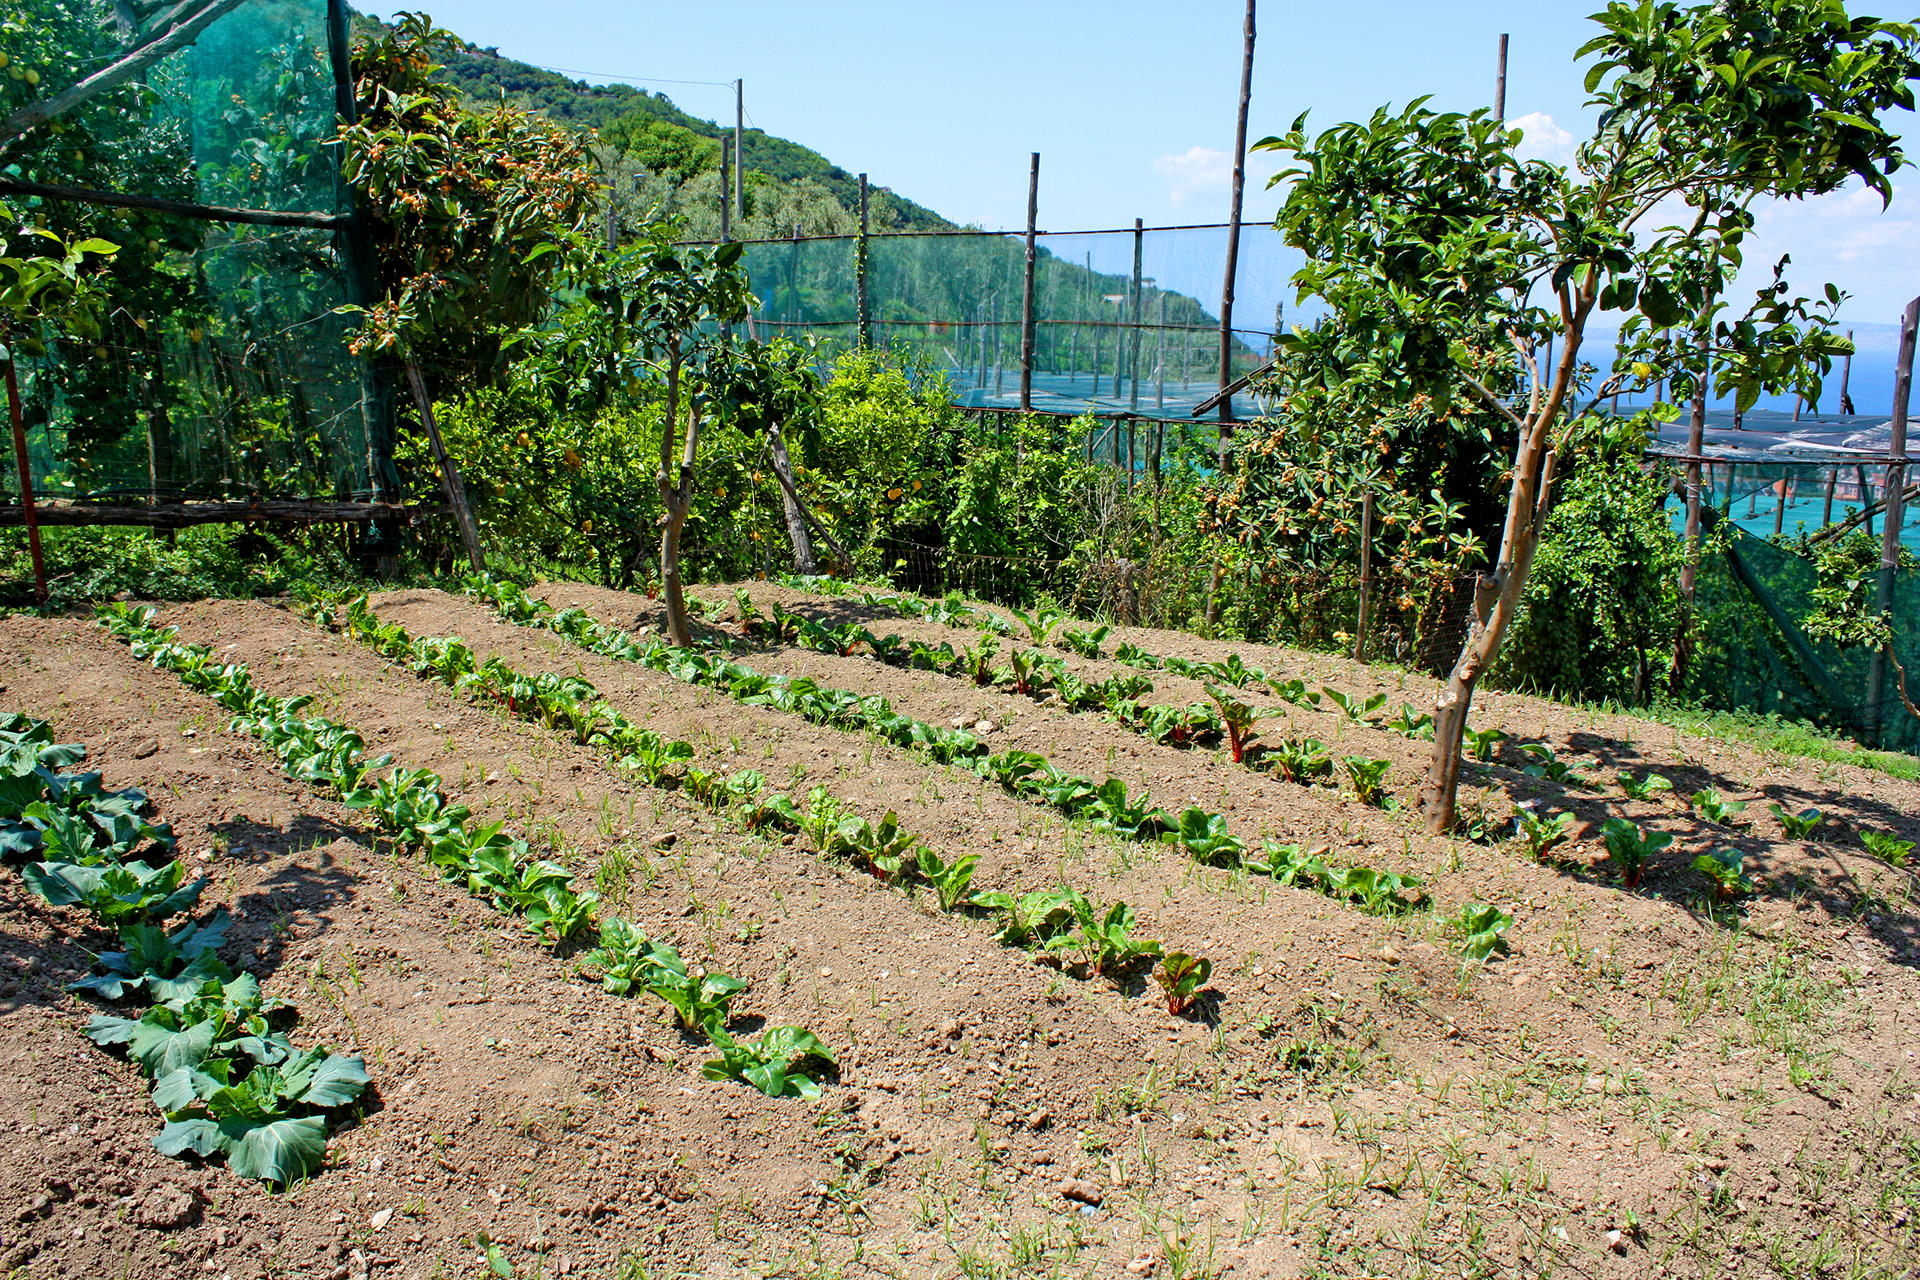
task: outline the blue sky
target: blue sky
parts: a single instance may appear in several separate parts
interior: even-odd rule
[[[1024,225],[1028,153],[1042,152],[1041,226],[1053,230],[1221,221],[1226,214],[1243,11],[1241,0],[1183,0],[1171,3],[977,0],[961,7],[906,0],[827,0],[806,6],[740,0],[724,5],[637,5],[588,0],[529,5],[498,0],[437,0],[431,16],[476,43],[592,81],[631,78],[705,118],[731,118],[731,88],[662,81],[745,81],[749,123],[805,144],[948,217],[997,229]],[[1442,107],[1466,109],[1492,102],[1497,35],[1511,34],[1507,108],[1538,153],[1561,158],[1588,124],[1574,51],[1595,29],[1586,18],[1600,0],[1530,2],[1369,0],[1309,5],[1266,3],[1259,24],[1249,139],[1284,130],[1303,109],[1321,127],[1426,93]],[[1790,281],[1809,294],[1830,279],[1854,296],[1843,315],[1858,324],[1891,323],[1920,287],[1920,178],[1909,176],[1888,211],[1863,190],[1765,210],[1747,258],[1754,271],[1791,252]],[[1270,221],[1278,196],[1250,182],[1248,220]],[[1278,279],[1253,303],[1270,314]],[[1906,133],[1910,117],[1901,112],[1889,124]],[[1261,177],[1274,165],[1255,159]]]

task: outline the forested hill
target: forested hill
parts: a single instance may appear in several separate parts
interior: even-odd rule
[[[711,232],[718,218],[720,137],[732,137],[732,126],[688,115],[667,96],[624,84],[594,85],[502,56],[496,49],[467,45],[447,53],[445,73],[474,105],[505,100],[582,130],[598,130],[607,163],[628,180],[619,183],[621,205],[639,216],[656,203],[687,218],[689,234]],[[858,178],[810,148],[755,128],[744,132],[747,218],[735,235],[825,234],[850,230],[858,209]],[[955,226],[940,215],[885,188],[874,174],[869,198],[870,224],[877,230],[937,230]],[[375,26],[372,18],[355,17],[356,32]]]

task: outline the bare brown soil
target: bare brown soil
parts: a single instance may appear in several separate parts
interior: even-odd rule
[[[603,658],[438,591],[376,595],[378,613],[420,635],[455,635],[524,669],[580,672],[633,717],[696,746],[701,768],[758,769],[779,790],[822,784],[872,818],[887,810],[944,853],[978,852],[981,888],[1074,887],[1139,909],[1146,935],[1215,960],[1212,994],[1195,1015],[1171,1019],[1150,983],[1084,979],[993,943],[989,926],[816,858],[804,842],[751,836],[682,796],[623,779],[598,753],[463,700],[270,602],[203,602],[166,611],[185,638],[224,650],[276,694],[306,693],[405,765],[433,767],[463,802],[514,821],[649,933],[752,983],[738,1027],[802,1023],[842,1051],[821,1101],[776,1100],[699,1075],[705,1047],[672,1031],[653,997],[614,998],[515,925],[374,837],[354,813],[291,781],[217,710],[80,619],[0,621],[0,708],[48,717],[115,786],[145,786],[237,919],[228,955],[303,1009],[302,1036],[365,1053],[375,1086],[315,1179],[281,1194],[151,1150],[158,1122],[136,1071],[79,1034],[95,1005],[62,992],[107,938],[76,913],[46,909],[6,876],[0,1010],[13,1086],[0,1099],[16,1156],[0,1168],[0,1264],[36,1276],[479,1276],[483,1232],[525,1275],[1593,1275],[1902,1275],[1919,1260],[1908,1197],[1920,1193],[1912,1038],[1920,942],[1908,875],[1866,855],[1857,828],[1920,837],[1920,786],[1856,768],[1777,756],[1515,695],[1491,697],[1474,721],[1547,742],[1602,780],[1628,766],[1748,801],[1749,832],[1713,830],[1675,798],[1643,803],[1526,778],[1512,749],[1468,779],[1497,817],[1530,797],[1578,812],[1584,829],[1550,866],[1527,861],[1520,846],[1426,838],[1415,818],[1237,767],[1216,751],[1164,748],[1105,720],[938,675],[761,644],[740,651],[746,664],[874,694],[927,721],[990,721],[989,742],[1224,813],[1242,836],[1331,845],[1333,858],[1421,876],[1433,907],[1395,920],[1081,828],[957,769]],[[1132,629],[1120,635],[1159,653],[1222,657],[1423,706],[1433,683],[1319,656]],[[1389,788],[1410,797],[1426,745],[1325,712],[1284,709],[1262,728],[1394,761]],[[1680,836],[1637,892],[1618,887],[1599,841],[1600,820],[1617,813]],[[1472,900],[1511,910],[1513,954],[1463,969],[1439,922]],[[959,647],[971,634],[755,582],[754,599]],[[1725,841],[1746,851],[1763,891],[1739,907],[1712,905],[1692,856]],[[655,624],[653,602],[573,583],[539,592],[627,627]],[[1769,799],[1831,815],[1818,842],[1786,841],[1764,807]],[[1156,675],[1155,701],[1200,699],[1194,682]],[[1115,664],[1069,658],[1087,676]]]

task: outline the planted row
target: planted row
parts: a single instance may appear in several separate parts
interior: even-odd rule
[[[1112,974],[1140,961],[1164,961],[1163,981],[1171,1010],[1183,1010],[1210,973],[1210,963],[1175,951],[1163,957],[1160,944],[1131,938],[1136,913],[1123,902],[1100,909],[1068,886],[1022,894],[968,893],[978,856],[967,853],[949,862],[901,828],[893,810],[876,823],[861,817],[819,785],[810,790],[803,811],[787,795],[764,796],[764,776],[749,769],[726,775],[688,767],[677,778],[689,795],[713,808],[730,808],[747,829],[769,828],[804,834],[820,855],[845,858],[890,887],[918,881],[933,890],[943,911],[979,909],[1001,916],[998,939],[1048,958],[1077,953],[1090,975]],[[636,729],[582,677],[525,676],[495,657],[476,667],[465,643],[445,638],[413,638],[398,624],[382,623],[362,597],[316,599],[311,606],[315,618],[369,643],[422,675],[436,675],[455,688],[489,696],[526,718],[581,727],[580,743],[610,749],[623,767],[632,768],[634,739],[641,734],[671,760],[691,759],[692,747],[682,742],[662,744],[650,731]],[[635,654],[669,649],[667,671],[712,683],[718,674],[742,700],[813,709],[830,722],[853,713],[869,726],[897,721],[883,700],[832,698],[838,691],[803,688],[739,668],[720,672],[705,656],[659,646]],[[1037,755],[996,761],[1010,789],[1034,790],[1036,776],[1051,782],[1056,803],[1071,813],[1095,810],[1112,828],[1134,834],[1147,824],[1146,838],[1168,822],[1163,811],[1128,801],[1124,785],[1114,778],[1097,789],[1086,779],[1061,775]],[[684,987],[684,966],[676,973],[654,960],[660,944],[646,942],[629,926],[621,926],[611,947],[605,939],[591,959],[605,969],[610,989],[655,988],[655,977],[677,992]],[[525,595],[507,586],[508,615],[558,623],[554,629],[573,636],[598,624],[580,614],[565,620],[524,607]],[[625,647],[592,632],[601,652]],[[903,736],[908,742],[939,742],[909,730]],[[654,771],[654,785],[672,785],[673,777]],[[527,688],[517,703],[507,692]],[[500,584],[475,583],[477,593]],[[713,994],[727,994],[726,978]],[[643,963],[646,981],[634,976]]]
[[[1142,793],[1130,796],[1123,781],[1109,776],[1103,783],[1061,771],[1038,753],[1012,750],[990,755],[974,735],[895,715],[884,698],[825,688],[804,677],[765,676],[717,655],[700,654],[605,626],[582,609],[555,610],[511,584],[481,575],[466,579],[466,594],[491,603],[510,622],[552,630],[596,653],[651,666],[687,681],[709,684],[748,704],[776,705],[832,727],[865,728],[902,746],[917,747],[940,760],[960,764],[1013,793],[1127,839],[1168,842],[1207,865],[1241,868],[1252,874],[1273,875],[1274,858],[1298,855],[1299,846],[1268,843],[1262,856],[1248,857],[1246,843],[1228,831],[1224,816],[1191,806],[1175,818]],[[1320,875],[1296,875],[1286,883],[1317,889],[1374,911],[1389,912],[1410,907],[1398,893],[1421,883],[1413,878],[1356,866]]]
[[[106,790],[97,774],[62,771],[84,758],[84,746],[54,743],[48,725],[17,714],[0,718],[0,845],[9,860],[40,856],[22,871],[28,888],[54,907],[78,907],[117,932],[120,949],[98,953],[91,973],[67,988],[145,1010],[93,1015],[85,1032],[97,1045],[123,1048],[152,1083],[151,1098],[167,1121],[153,1144],[168,1156],[223,1156],[237,1176],[282,1183],[309,1176],[324,1162],[328,1113],[356,1100],[369,1082],[363,1061],[316,1046],[300,1051],[288,1039],[293,1007],[264,996],[255,975],[235,972],[219,955],[231,919],[222,908],[203,921],[186,918],[169,929],[164,922],[193,911],[206,885],[205,876],[187,883],[169,824],[152,822],[150,801],[140,789]]]
[[[520,914],[529,930],[553,946],[593,927],[597,894],[574,887],[571,872],[558,864],[533,857],[525,841],[507,832],[503,821],[476,825],[467,806],[450,803],[431,771],[396,768],[376,779],[372,772],[391,764],[390,756],[366,757],[364,740],[354,730],[324,718],[300,716],[310,697],[276,698],[254,687],[244,664],[214,664],[207,647],[179,644],[174,630],[152,627],[151,612],[121,605],[102,607],[102,624],[130,645],[135,656],[177,673],[190,686],[213,697],[234,714],[228,729],[246,730],[273,748],[294,778],[336,788],[345,804],[371,812],[381,829],[409,847],[418,847],[443,873],[501,911]],[[804,1076],[799,1060],[779,1058],[780,1046],[792,1037],[770,1040],[772,1031],[755,1043],[714,1040],[723,1056],[708,1064],[709,1071],[757,1085],[776,1067],[784,1090]],[[762,1069],[754,1076],[747,1072],[757,1062]]]

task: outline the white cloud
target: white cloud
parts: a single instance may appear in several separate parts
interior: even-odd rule
[[[1233,168],[1231,153],[1195,145],[1183,154],[1170,154],[1157,157],[1153,163],[1155,170],[1168,180],[1170,188],[1169,199],[1174,206],[1183,206],[1190,196],[1228,189]]]
[[[1541,112],[1534,112],[1507,121],[1508,127],[1521,129],[1525,136],[1514,152],[1520,160],[1542,159],[1561,166],[1571,166],[1575,156],[1575,139],[1573,134],[1557,125],[1552,116]]]
[[[1861,186],[1799,201],[1775,201],[1756,207],[1756,226],[1745,247],[1745,266],[1739,282],[1744,292],[1765,284],[1781,255],[1792,255],[1785,274],[1795,294],[1816,295],[1829,280],[1851,295],[1844,312],[1862,321],[1896,321],[1907,300],[1920,290],[1920,191],[1896,185],[1892,201],[1884,210],[1879,195]]]

